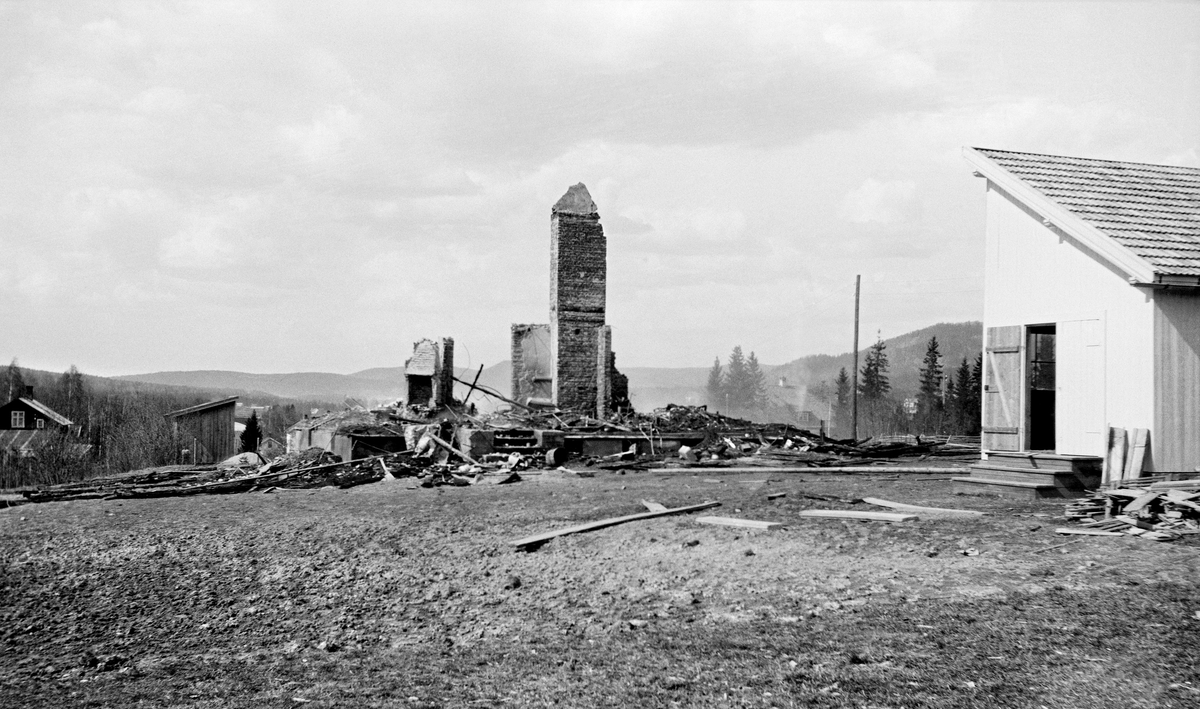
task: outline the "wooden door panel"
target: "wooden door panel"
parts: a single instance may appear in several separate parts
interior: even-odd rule
[[[983,413],[982,446],[984,450],[1009,451],[1020,451],[1023,438],[1023,418],[1021,409],[1022,377],[1024,355],[1023,326],[988,327],[985,363],[985,385],[983,395]]]

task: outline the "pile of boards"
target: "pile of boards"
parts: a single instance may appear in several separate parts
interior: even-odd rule
[[[1105,485],[1087,497],[1068,504],[1065,513],[1069,520],[1082,520],[1080,527],[1058,529],[1062,534],[1088,534],[1098,536],[1119,536],[1132,535],[1158,541],[1173,541],[1183,535],[1200,533],[1200,480],[1169,481],[1159,478],[1139,478]]]
[[[515,454],[495,463],[461,463],[452,461],[452,454],[437,456],[419,456],[410,451],[386,454],[344,462],[324,449],[312,448],[305,451],[286,455],[260,467],[246,466],[230,467],[177,465],[156,467],[112,476],[21,491],[31,503],[92,499],[128,499],[253,492],[280,489],[345,488],[397,478],[416,478],[422,487],[441,485],[463,486],[487,481],[501,483],[519,481],[515,471],[529,466],[531,459]]]

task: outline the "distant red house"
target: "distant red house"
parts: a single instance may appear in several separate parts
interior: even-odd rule
[[[33,455],[36,445],[48,433],[69,433],[75,431],[75,426],[70,420],[54,411],[33,397],[33,387],[26,387],[25,396],[17,397],[0,408],[0,455],[14,455],[18,457],[28,457]]]

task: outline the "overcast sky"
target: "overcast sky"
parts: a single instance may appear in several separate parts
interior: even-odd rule
[[[583,181],[597,203],[608,240],[608,313],[620,366],[706,366],[738,344],[768,364],[851,348],[854,274],[863,274],[863,343],[939,322],[982,318],[983,186],[960,156],[962,145],[1194,166],[1200,163],[1200,3],[627,3],[171,2],[0,2],[0,359],[59,372],[71,364],[100,375],[195,369],[344,372],[402,364],[419,337],[454,336],[460,367],[507,359],[510,322],[548,322],[549,208],[572,184]]]

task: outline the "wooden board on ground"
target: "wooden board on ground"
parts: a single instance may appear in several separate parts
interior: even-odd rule
[[[668,509],[663,505],[659,503],[645,500],[642,500],[641,503],[648,511],[655,512],[662,512]]]
[[[1078,528],[1069,528],[1064,527],[1055,529],[1055,533],[1065,535],[1105,536],[1124,536],[1123,532],[1100,530],[1102,529]]]
[[[917,513],[928,515],[957,516],[983,516],[984,512],[973,510],[927,507],[894,502],[877,498],[865,497],[862,502],[874,505],[894,509],[902,512]]]
[[[779,523],[745,519],[713,516],[696,517],[696,522],[703,524],[767,530],[774,527],[783,525]]]
[[[560,536],[595,530],[628,522],[701,510],[719,506],[721,502],[709,501],[700,504],[624,516],[600,520],[518,539],[509,542],[511,546],[522,547],[535,545]]]
[[[847,473],[854,474],[869,473],[898,474],[907,473],[961,475],[971,472],[969,467],[916,467],[894,466],[778,466],[746,466],[730,467],[694,465],[690,466],[648,468],[647,473],[685,473],[690,471],[694,473],[702,472],[710,474],[719,472],[736,473]]]
[[[1153,491],[1141,495],[1127,504],[1123,510],[1126,514],[1140,510],[1145,507],[1154,500],[1158,499],[1161,493]]]
[[[799,513],[800,517],[815,518],[850,519],[880,521],[899,522],[918,519],[917,515],[896,513],[868,512],[841,510],[804,510]]]

